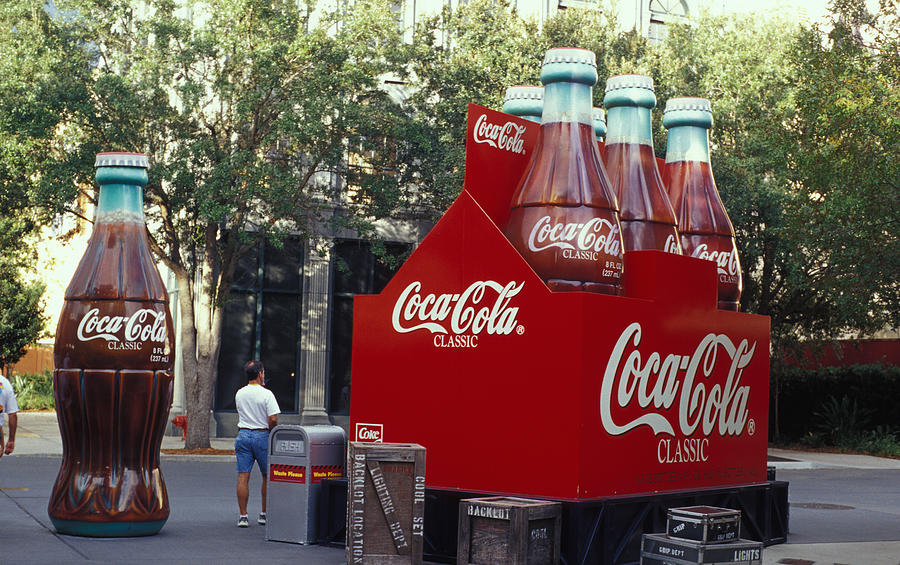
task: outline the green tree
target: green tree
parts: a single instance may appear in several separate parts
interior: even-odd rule
[[[4,210],[0,219],[0,373],[7,366],[16,362],[24,355],[26,346],[33,344],[44,334],[44,326],[46,319],[42,312],[42,300],[44,286],[41,282],[27,280],[23,275],[24,269],[32,265],[32,257],[23,257],[22,248],[22,239],[12,240],[16,231],[12,225],[16,222]]]
[[[0,134],[0,372],[5,372],[6,366],[15,363],[24,355],[26,347],[42,337],[46,320],[42,312],[43,283],[28,280],[23,274],[33,268],[36,256],[31,244],[40,223],[29,203],[28,195],[14,180],[31,169],[23,155],[27,150],[17,144],[13,138]],[[4,106],[8,100],[1,98],[0,106]],[[0,73],[6,74],[7,69],[0,66]]]
[[[428,208],[434,217],[438,217],[461,191],[463,182],[467,107],[470,102],[497,109],[501,108],[506,88],[513,85],[539,85],[541,63],[546,49],[562,45],[589,49],[598,54],[600,88],[595,88],[595,100],[602,101],[602,86],[607,75],[608,61],[618,60],[620,43],[607,47],[617,35],[614,31],[614,20],[609,12],[586,10],[567,10],[556,14],[541,26],[535,21],[522,19],[506,0],[474,0],[452,9],[446,6],[441,14],[426,19],[417,27],[409,59],[411,69],[410,104],[418,117],[416,141],[411,147],[420,152],[414,156],[421,184],[428,187]]]
[[[379,77],[399,72],[400,32],[386,0],[363,0],[346,14],[322,14],[314,22],[309,16],[314,6],[283,0],[151,1],[140,5],[124,0],[74,0],[57,3],[58,11],[45,10],[43,0],[3,3],[0,124],[21,150],[21,159],[34,162],[15,176],[14,184],[51,212],[67,209],[81,214],[74,204],[78,193],[94,199],[92,156],[101,150],[139,150],[151,155],[150,181],[145,191],[150,241],[155,255],[176,275],[182,324],[181,338],[188,416],[187,448],[208,447],[208,416],[214,390],[224,308],[238,259],[262,237],[277,241],[289,232],[312,238],[349,228],[367,238],[373,235],[373,221],[407,206],[408,167],[398,160],[408,116],[379,86]],[[359,153],[366,167],[352,167],[348,152]]]
[[[773,377],[777,377],[784,360],[801,342],[863,333],[898,324],[898,195],[898,114],[897,25],[896,4],[885,3],[877,16],[867,15],[857,1],[834,6],[834,29],[830,32],[744,18],[704,18],[692,26],[675,27],[669,35],[660,68],[661,95],[695,95],[711,98],[716,122],[711,134],[716,181],[735,227],[744,274],[743,310],[771,317],[773,349]],[[863,43],[861,31],[875,39],[871,45]]]

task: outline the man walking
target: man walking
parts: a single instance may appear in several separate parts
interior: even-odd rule
[[[5,454],[10,454],[14,451],[17,426],[17,417],[18,407],[15,394],[10,382],[0,374],[0,458]],[[4,436],[3,427],[6,414],[9,418],[9,438],[4,442]]]
[[[235,398],[237,411],[239,416],[238,425],[239,430],[235,443],[235,451],[237,462],[237,496],[240,514],[237,526],[248,527],[247,505],[249,497],[249,477],[256,460],[262,476],[261,493],[261,510],[257,523],[264,526],[266,522],[267,463],[267,452],[269,431],[276,426],[280,410],[273,393],[264,387],[266,381],[264,366],[259,360],[247,362],[244,368],[248,384],[237,391]]]

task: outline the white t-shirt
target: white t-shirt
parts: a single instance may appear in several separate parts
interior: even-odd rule
[[[236,405],[239,416],[238,428],[268,429],[268,416],[279,414],[280,410],[274,395],[271,391],[260,385],[254,384],[248,384],[237,391],[235,397]]]
[[[5,415],[10,414],[17,413],[19,409],[17,403],[14,391],[10,382],[0,374],[0,427],[5,423]]]

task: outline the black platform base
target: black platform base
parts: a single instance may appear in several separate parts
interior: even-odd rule
[[[741,537],[771,545],[786,542],[789,521],[788,482],[770,481],[764,484],[689,492],[659,494],[579,502],[563,501],[561,561],[563,565],[635,565],[639,564],[641,533],[664,533],[667,508],[704,505],[742,510]],[[456,555],[459,500],[491,495],[480,493],[427,489],[425,512],[425,559],[453,564]],[[346,480],[323,480],[319,515],[319,543],[340,546],[344,545],[346,502]]]

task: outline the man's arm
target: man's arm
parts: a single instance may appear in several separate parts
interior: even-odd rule
[[[5,454],[11,454],[14,450],[15,439],[17,426],[17,413],[8,414],[9,424],[9,437],[6,443],[4,451]]]
[[[268,426],[269,430],[271,430],[278,425],[278,414],[274,414],[269,416],[268,417]]]

